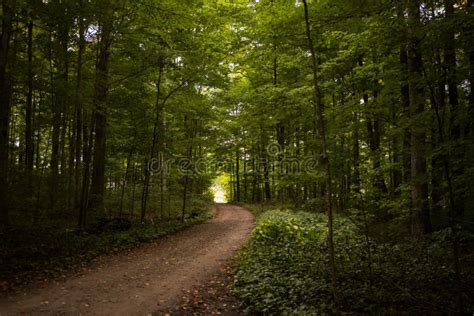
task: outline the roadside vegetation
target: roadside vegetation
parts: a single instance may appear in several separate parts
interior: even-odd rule
[[[413,314],[437,314],[454,313],[459,306],[458,291],[462,291],[463,302],[465,310],[474,310],[474,259],[471,252],[473,245],[473,235],[466,235],[461,244],[464,255],[459,259],[463,267],[461,285],[456,278],[455,268],[450,255],[453,234],[448,229],[436,232],[421,243],[414,243],[409,240],[382,241],[366,236],[364,226],[352,218],[341,216],[335,220],[335,251],[338,274],[337,293],[337,304],[332,300],[331,273],[328,269],[328,262],[326,216],[320,213],[297,212],[288,210],[271,210],[260,215],[248,245],[239,258],[234,284],[234,292],[242,301],[250,313],[283,314],[318,313],[333,313],[337,311],[353,313],[388,314],[408,313]],[[260,210],[261,206],[252,209]]]
[[[158,222],[148,221],[144,224],[140,222],[117,217],[97,219],[96,224],[85,231],[79,232],[73,228],[65,228],[64,222],[56,222],[47,226],[41,225],[20,228],[3,237],[0,246],[0,292],[15,290],[39,281],[45,281],[64,277],[77,269],[88,268],[91,263],[99,257],[130,249],[145,243],[154,241],[161,237],[172,234],[213,217],[211,196],[198,200],[193,200],[192,206],[201,205],[200,209],[195,208],[182,222],[179,216]]]

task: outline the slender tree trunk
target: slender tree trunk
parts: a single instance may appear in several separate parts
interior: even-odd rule
[[[400,68],[400,80],[401,84],[400,89],[400,102],[402,107],[403,115],[407,120],[410,116],[410,110],[409,112],[410,104],[409,94],[408,73],[407,39],[405,35],[407,32],[407,27],[404,13],[405,9],[401,4],[397,2],[397,16],[401,25],[401,34],[403,34],[401,41],[399,54]],[[405,183],[409,183],[411,176],[411,166],[410,149],[411,137],[409,128],[405,128],[402,133],[403,133],[402,168],[402,176]]]
[[[75,127],[75,120],[73,116],[72,120],[68,120],[68,144],[69,142],[68,151],[68,169],[67,167],[68,175],[67,184],[68,190],[68,194],[67,199],[68,209],[72,210],[75,209],[75,180],[74,176],[75,172],[75,151],[76,147],[75,143],[76,139],[75,132],[76,134]],[[75,114],[75,109],[74,112]]]
[[[160,173],[160,219],[163,220],[164,216],[164,211],[165,193],[166,184],[165,171],[166,173],[165,169],[162,169]]]
[[[402,165],[403,161],[402,156],[403,149],[402,145],[401,138],[397,136],[391,138],[390,142],[391,158],[391,170],[390,193],[391,197],[400,197],[400,192],[399,188],[402,183]],[[396,104],[391,110],[391,125],[395,125],[398,119],[397,116],[398,109]]]
[[[448,99],[450,107],[450,138],[453,144],[453,152],[455,161],[460,162],[453,165],[452,171],[454,179],[459,179],[453,183],[455,192],[462,192],[456,196],[456,216],[462,216],[465,208],[465,196],[464,191],[466,186],[461,179],[462,179],[465,172],[464,167],[464,152],[465,148],[461,142],[461,120],[459,108],[459,102],[456,57],[456,48],[455,35],[453,30],[449,28],[447,30],[447,40],[445,44],[445,53],[446,75],[448,90]],[[453,0],[445,0],[446,18],[449,22],[454,21],[455,17],[454,10],[454,4]]]
[[[462,314],[464,313],[464,308],[461,277],[461,267],[459,257],[460,253],[459,244],[458,217],[459,216],[457,208],[457,204],[455,199],[453,175],[451,164],[450,153],[449,151],[445,151],[440,154],[444,173],[448,188],[448,203],[450,219],[450,225],[454,233],[453,244],[453,259],[455,274],[457,285],[457,296],[459,312]],[[446,146],[446,141],[444,127],[439,108],[437,103],[433,103],[437,121],[439,137],[441,146]]]
[[[124,176],[122,182],[121,190],[121,194],[119,210],[119,217],[121,217],[123,212],[123,205],[126,187],[127,185],[127,180],[129,176],[130,170],[131,161],[134,150],[134,147],[131,147],[127,157],[126,168]]]
[[[380,173],[381,160],[380,157],[380,125],[378,119],[366,118],[366,124],[369,137],[369,147],[371,151],[373,159],[373,169],[375,174],[374,185],[379,191],[385,193],[388,191],[386,185],[382,176]],[[363,94],[364,105],[368,106],[369,102],[369,98],[367,94]],[[375,94],[373,98],[376,98]]]
[[[241,201],[240,182],[240,158],[239,149],[237,146],[236,153],[236,168],[235,172],[236,180],[236,201],[239,202]]]
[[[189,179],[188,175],[185,175],[184,178],[183,193],[182,198],[182,202],[181,219],[181,223],[184,223],[185,215],[186,214],[187,198],[188,189]]]
[[[83,18],[81,12],[78,17],[79,34],[78,43],[77,68],[76,80],[75,101],[75,141],[74,143],[75,147],[74,186],[76,194],[75,195],[75,206],[77,207],[80,203],[81,173],[81,165],[83,157],[82,154],[83,142],[82,144],[84,130],[83,125],[82,89],[83,89],[82,79],[83,57],[85,49],[85,27]],[[82,6],[82,0],[80,0],[78,5]]]
[[[163,60],[160,62],[158,78],[156,83],[157,89],[155,107],[155,119],[153,128],[152,141],[151,147],[148,159],[148,164],[145,168],[145,174],[143,190],[142,194],[141,215],[141,220],[143,224],[144,222],[147,208],[147,204],[149,192],[149,186],[150,182],[151,172],[149,164],[155,156],[155,151],[157,146],[158,140],[158,135],[164,102],[161,101],[161,86],[162,76],[165,65]],[[159,161],[161,168],[163,161]]]
[[[324,112],[324,106],[318,80],[318,63],[311,33],[311,27],[307,0],[303,0],[305,17],[306,33],[308,45],[311,55],[311,60],[313,80],[313,97],[315,116],[319,126],[319,131],[322,146],[321,151],[325,173],[326,194],[328,223],[328,240],[329,262],[332,280],[332,289],[334,300],[338,304],[337,283],[337,271],[335,262],[334,243],[333,215],[332,200],[332,181],[330,160],[328,156],[327,147],[326,132]]]
[[[60,63],[62,63],[62,71],[60,81],[59,93],[60,97],[58,101],[60,109],[59,110],[61,114],[60,142],[59,146],[60,168],[61,175],[66,175],[67,162],[66,143],[66,138],[69,120],[68,119],[69,113],[68,109],[69,89],[69,51],[68,51],[70,42],[69,40],[70,24],[69,17],[66,8],[64,8],[65,15],[64,18],[64,22],[59,25],[59,32],[60,36],[59,40],[60,48]]]
[[[243,169],[243,182],[244,180],[243,186],[244,192],[243,197],[245,202],[248,202],[248,177],[247,172],[248,172],[247,168],[248,162],[246,158],[247,155],[244,152]],[[245,152],[245,148],[244,151]]]
[[[68,111],[66,103],[67,97],[63,100],[65,101],[62,105],[62,120],[61,124],[60,145],[60,171],[61,175],[66,175],[67,163],[67,158],[68,154],[66,149],[67,147],[67,141],[68,128],[70,128]]]
[[[269,170],[268,161],[266,157],[263,157],[262,163],[263,167],[264,183],[264,187],[265,199],[268,201],[272,200],[271,199],[271,192],[269,174]]]
[[[252,203],[255,203],[257,200],[257,171],[256,166],[255,157],[252,157]]]
[[[79,213],[79,231],[82,231],[86,225],[87,211],[89,207],[89,193],[90,189],[89,185],[90,183],[92,154],[93,144],[94,118],[93,112],[90,117],[90,125],[88,131],[84,126],[83,156],[84,154],[83,165],[82,171],[83,169],[82,183],[80,204]]]
[[[39,98],[37,107],[36,112],[37,114],[35,118],[36,141],[35,148],[35,167],[38,171],[41,167],[41,158],[40,151],[41,135],[40,124],[42,116],[41,115],[41,105],[43,102],[43,95],[40,91]]]
[[[474,49],[473,45],[470,45],[468,53],[469,59],[469,74],[470,90],[468,98],[469,102],[469,112],[470,124],[468,132],[474,139]],[[473,0],[467,0],[467,8],[468,14],[471,14],[471,17],[474,13],[474,9]],[[471,39],[474,40],[474,37],[471,33]]]
[[[134,213],[134,209],[136,192],[136,166],[134,161],[133,165],[132,174],[132,192],[129,205],[129,214],[130,218],[133,218]]]
[[[186,212],[187,200],[188,188],[190,180],[189,177],[188,172],[191,171],[187,169],[183,171],[185,172],[184,179],[183,191],[182,200],[181,223],[184,223],[185,216]],[[186,130],[187,138],[191,140],[191,144],[189,146],[187,150],[186,157],[189,161],[192,159],[193,146],[192,143],[193,138],[193,134],[191,131],[191,127],[189,127],[187,123],[188,122],[188,118],[189,117],[185,116],[184,121],[185,128]]]
[[[459,105],[457,81],[456,56],[456,47],[454,31],[450,28],[446,29],[447,35],[447,39],[445,43],[445,51],[444,49],[445,56],[446,76],[448,88],[448,98],[451,110],[451,136],[455,142],[460,139],[460,126],[458,109]],[[455,20],[454,11],[454,5],[453,0],[446,0],[445,2],[446,18],[449,22]]]
[[[459,239],[460,238],[459,223],[460,217],[464,214],[465,206],[465,195],[464,193],[466,185],[462,179],[465,172],[464,168],[465,162],[463,161],[465,148],[461,142],[461,125],[459,111],[459,103],[456,58],[456,49],[455,34],[452,28],[447,28],[447,40],[445,43],[445,53],[446,75],[448,90],[448,97],[450,108],[450,137],[453,144],[453,149],[454,161],[459,163],[450,164],[451,159],[446,156],[445,167],[445,175],[448,181],[451,220],[454,233],[453,246],[453,259],[457,284],[457,296],[459,312],[463,315],[464,309],[461,276],[460,252]],[[453,0],[445,0],[446,19],[450,22],[455,20],[455,9]],[[454,192],[460,192],[456,196]],[[459,179],[453,182],[452,179]],[[470,94],[473,93],[471,88]],[[454,23],[449,24],[454,26]]]
[[[355,133],[354,131],[353,148],[353,157],[354,169],[352,178],[353,190],[354,193],[360,193],[361,186],[360,175],[360,154],[359,131],[359,114],[355,112],[354,116],[354,120],[355,128],[354,126]]]
[[[62,6],[61,1],[57,0],[59,7],[65,15],[58,17],[58,22],[56,25],[58,35],[57,42],[58,47],[57,51],[58,53],[55,60],[55,64],[57,71],[53,73],[54,69],[52,64],[50,65],[54,95],[52,102],[52,148],[50,164],[51,171],[50,194],[50,208],[55,209],[57,205],[59,172],[64,173],[65,161],[64,149],[65,145],[66,113],[66,108],[68,93],[68,89],[67,85],[68,79],[68,56],[69,34],[69,23],[65,8]],[[53,57],[51,53],[51,64],[53,61]]]
[[[431,222],[428,201],[428,193],[427,176],[425,128],[418,120],[420,116],[425,110],[425,102],[422,72],[422,58],[420,50],[420,39],[417,33],[420,29],[420,5],[419,1],[409,1],[407,6],[408,12],[408,79],[409,91],[410,111],[412,119],[410,131],[411,131],[411,189],[412,219],[411,228],[413,237],[420,238],[425,234],[431,232]]]
[[[109,86],[109,65],[112,30],[112,23],[111,10],[105,13],[102,23],[101,28],[95,79],[94,92],[94,98],[93,102],[95,107],[94,111],[95,129],[93,160],[93,166],[90,198],[91,202],[89,206],[92,209],[102,213],[104,209],[105,177],[106,149],[107,110],[107,102]]]
[[[261,162],[263,169],[263,177],[264,185],[263,189],[265,200],[270,201],[271,199],[270,175],[270,171],[268,159],[269,155],[269,153],[266,147],[267,143],[267,137],[265,133],[263,133],[261,139]],[[261,127],[263,131],[263,124]]]
[[[9,219],[8,204],[8,200],[9,182],[8,178],[9,158],[9,125],[11,106],[11,80],[9,70],[9,57],[10,39],[12,32],[12,21],[14,13],[12,5],[13,0],[2,0],[2,32],[0,35],[0,175],[0,230],[3,226],[8,227],[10,223]]]
[[[438,155],[433,155],[431,161],[431,199],[432,211],[436,212],[443,207],[442,199],[444,192],[443,183],[447,179],[443,178],[444,174],[442,160]],[[435,87],[431,84],[428,85],[430,92],[430,97],[432,105],[438,112],[445,113],[446,103],[446,75],[445,66],[442,61],[440,53],[438,49],[435,53],[435,57],[438,68],[437,82],[437,86]],[[432,128],[432,136],[433,152],[436,152],[442,145],[442,141],[434,125]],[[444,127],[444,114],[440,114],[438,117],[441,121],[439,126]]]
[[[29,15],[29,20],[27,26],[27,56],[28,60],[27,73],[27,87],[28,87],[26,99],[25,126],[25,160],[26,168],[29,174],[29,179],[31,176],[31,170],[33,170],[34,160],[33,128],[33,123],[32,125],[33,117],[33,63],[33,21],[30,12]]]
[[[374,118],[370,117],[366,117],[366,123],[369,139],[368,143],[370,148],[373,162],[373,169],[375,174],[374,179],[374,186],[378,191],[386,194],[388,190],[380,170],[381,163],[380,144],[380,123],[375,113]],[[366,93],[363,94],[363,100],[365,105],[369,110],[369,95]],[[359,66],[363,66],[363,61],[362,56],[359,60]],[[374,93],[373,97],[375,101],[377,98],[377,93]]]
[[[55,209],[56,203],[57,191],[55,185],[58,181],[59,171],[59,144],[60,132],[61,118],[60,107],[58,103],[60,99],[60,92],[56,90],[58,89],[58,84],[56,84],[54,69],[53,60],[53,40],[51,39],[50,46],[50,75],[51,87],[53,91],[51,99],[52,103],[52,119],[51,126],[52,124],[51,139],[51,157],[50,162],[51,176],[49,185],[50,197],[50,208]],[[54,35],[50,34],[51,37]]]

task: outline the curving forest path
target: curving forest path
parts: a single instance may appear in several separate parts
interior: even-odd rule
[[[253,215],[247,210],[241,207],[223,204],[216,204],[217,215],[211,220],[137,248],[129,252],[110,256],[100,264],[81,274],[61,282],[50,284],[43,288],[0,299],[0,315],[34,314],[61,315],[139,315],[164,314],[171,310],[177,310],[184,293],[196,292],[196,287],[207,284],[212,276],[221,271],[231,257],[241,246],[248,237],[253,225]]]

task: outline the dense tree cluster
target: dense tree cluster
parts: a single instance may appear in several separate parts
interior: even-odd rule
[[[333,291],[336,298],[337,273],[333,239],[333,212],[348,216],[365,227],[366,235],[379,240],[394,240],[410,237],[417,241],[433,231],[448,230],[452,241],[452,257],[456,278],[461,279],[459,257],[463,247],[460,243],[472,226],[473,188],[473,166],[471,156],[474,149],[474,141],[473,14],[472,1],[295,1],[262,0],[253,2],[248,6],[247,17],[236,28],[242,43],[235,66],[233,84],[226,94],[238,114],[228,128],[235,137],[231,147],[236,162],[229,194],[233,200],[256,203],[272,201],[312,211],[326,211],[328,215],[328,249]],[[305,162],[312,157],[318,166],[309,170]]]
[[[254,202],[274,200],[309,209],[325,209],[331,206],[340,213],[364,209],[381,221],[407,220],[406,227],[416,239],[436,229],[459,226],[473,216],[465,211],[472,208],[472,179],[473,166],[469,158],[473,149],[473,28],[472,5],[471,1],[359,1],[352,3],[341,1],[256,1],[249,6],[246,19],[236,28],[242,44],[235,63],[233,84],[225,95],[238,113],[228,128],[235,137],[232,151],[238,166],[232,179],[232,200]],[[302,161],[312,157],[318,160],[318,167],[308,170],[303,163],[296,170],[291,161]]]
[[[164,160],[186,158],[197,159],[206,155],[214,137],[208,126],[216,119],[212,112],[210,99],[213,89],[225,85],[228,68],[224,62],[232,40],[223,29],[224,16],[232,13],[232,6],[208,4],[197,1],[58,1],[26,1],[6,0],[2,2],[1,65],[1,133],[0,210],[2,227],[37,223],[39,219],[65,218],[71,224],[76,217],[80,229],[84,228],[92,217],[131,215],[145,221],[147,217],[183,217],[187,208],[203,209],[211,197],[202,197],[210,185],[211,178],[206,175],[184,175],[171,166],[165,171],[160,165]]]

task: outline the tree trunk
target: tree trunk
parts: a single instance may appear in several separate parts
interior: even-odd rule
[[[469,74],[470,90],[468,98],[469,100],[469,112],[470,122],[469,131],[470,135],[474,138],[474,49],[473,45],[470,45],[468,54],[469,58]],[[473,0],[467,0],[467,9],[471,16],[474,14],[474,9]]]
[[[134,212],[135,199],[136,191],[136,169],[135,162],[133,163],[132,178],[132,192],[130,200],[129,210],[129,214],[130,218],[133,218]]]
[[[94,98],[93,102],[95,107],[94,113],[95,127],[92,180],[91,184],[90,209],[96,210],[101,214],[104,210],[105,174],[106,152],[107,105],[107,99],[109,87],[109,65],[111,41],[112,23],[111,11],[107,9],[102,22],[101,28],[95,79],[94,92]]]
[[[248,162],[246,158],[246,155],[245,150],[244,148],[244,152],[243,169],[243,182],[244,180],[243,186],[244,192],[243,197],[245,202],[248,202],[248,181],[247,168]]]
[[[408,12],[408,79],[409,91],[410,111],[412,120],[410,129],[411,133],[411,194],[412,212],[411,231],[414,238],[420,238],[425,234],[431,232],[431,222],[428,201],[428,193],[427,176],[425,128],[418,120],[425,109],[425,102],[422,72],[422,58],[420,50],[420,39],[418,33],[421,27],[420,22],[420,5],[419,1],[409,1],[407,6]]]
[[[240,160],[239,149],[237,146],[236,153],[236,157],[235,155],[236,161],[236,167],[235,171],[236,181],[236,201],[239,202],[241,201],[240,182]]]
[[[68,70],[69,66],[68,61],[69,29],[69,22],[66,9],[61,1],[57,0],[58,7],[64,15],[58,17],[58,21],[56,25],[57,31],[57,37],[58,53],[55,60],[57,70],[56,75],[51,74],[53,78],[54,90],[55,97],[53,98],[52,115],[52,148],[50,165],[51,169],[50,198],[50,208],[55,209],[57,205],[59,172],[61,167],[61,173],[64,173],[66,164],[65,153],[66,112],[68,93]]]
[[[354,170],[352,176],[353,192],[357,194],[360,193],[361,186],[360,173],[360,154],[359,131],[359,114],[356,112],[354,115],[354,122],[355,126],[354,128],[353,151],[352,149],[353,155]]]
[[[375,174],[373,183],[375,188],[380,192],[387,193],[388,190],[380,170],[381,163],[380,146],[380,123],[375,113],[374,118],[370,116],[365,118],[368,135],[368,142],[372,157],[374,174]],[[363,97],[364,104],[369,112],[370,113],[369,102],[369,95],[364,92]],[[359,66],[364,66],[363,59],[362,56],[359,60]],[[373,96],[374,100],[378,99],[376,91]]]
[[[188,185],[189,179],[188,175],[185,175],[184,178],[183,193],[182,198],[182,202],[181,219],[181,223],[185,223],[184,222],[186,211],[186,205],[187,201]]]
[[[90,125],[88,131],[86,125],[83,132],[84,136],[83,147],[83,171],[81,193],[79,213],[79,231],[83,230],[86,224],[86,219],[87,211],[89,207],[89,188],[91,168],[90,168],[92,156],[93,141],[94,121],[94,114],[92,113],[90,117]]]
[[[32,71],[33,63],[33,55],[32,51],[33,43],[33,21],[30,12],[29,14],[29,20],[27,26],[27,56],[28,60],[27,71],[27,94],[26,98],[25,121],[25,163],[30,179],[31,175],[31,170],[33,170],[34,160],[33,128],[32,124],[33,112],[33,69]]]
[[[183,171],[185,172],[183,189],[182,202],[181,223],[184,223],[185,215],[186,214],[187,198],[189,182],[189,176],[188,174],[191,170],[187,169]],[[192,158],[193,146],[192,141],[194,137],[193,133],[191,131],[191,127],[189,127],[187,123],[189,118],[185,115],[184,119],[184,123],[186,132],[187,140],[188,138],[191,142],[187,150],[186,157],[190,162]]]
[[[82,90],[83,89],[82,78],[83,55],[85,50],[85,27],[82,14],[79,14],[78,18],[79,30],[77,64],[75,99],[75,141],[74,143],[75,147],[74,186],[76,194],[75,195],[75,206],[77,207],[80,202],[81,173],[82,152],[83,144],[82,142],[84,129],[83,124]],[[82,6],[82,0],[80,0],[78,5]]]
[[[383,177],[380,173],[381,160],[380,157],[380,124],[378,119],[366,118],[366,123],[369,139],[369,147],[371,151],[373,162],[373,169],[375,174],[374,179],[374,187],[378,189],[381,193],[387,193],[387,187],[384,181]],[[368,106],[369,102],[369,98],[367,94],[363,94],[364,105]],[[374,99],[377,97],[374,93]]]
[[[252,157],[252,203],[255,203],[257,200],[257,170],[256,161],[255,157]]]
[[[8,198],[9,184],[8,176],[9,160],[9,125],[11,106],[11,80],[9,70],[9,57],[10,39],[12,32],[12,20],[14,13],[12,6],[12,0],[2,0],[2,32],[0,35],[0,175],[0,228],[9,226]]]
[[[450,138],[453,144],[453,149],[454,161],[459,162],[452,165],[453,178],[457,180],[453,183],[455,192],[459,192],[456,197],[456,216],[462,216],[465,208],[465,196],[464,192],[466,185],[462,179],[465,173],[463,160],[465,149],[461,142],[461,120],[459,108],[459,100],[457,83],[456,54],[456,45],[454,32],[451,28],[447,28],[447,40],[445,44],[445,53],[446,79],[448,90],[448,99],[450,107]],[[451,26],[454,22],[455,17],[454,12],[454,4],[453,0],[445,0],[446,18],[448,22],[453,21]]]
[[[451,220],[454,233],[453,246],[453,256],[454,266],[457,284],[457,296],[458,306],[460,314],[464,314],[464,307],[461,274],[459,235],[460,233],[458,223],[465,210],[465,197],[466,183],[462,180],[465,173],[463,160],[465,148],[461,142],[461,125],[459,111],[459,105],[457,81],[455,32],[451,28],[455,20],[454,7],[454,0],[445,0],[446,19],[450,22],[453,21],[447,29],[447,40],[445,43],[445,54],[446,78],[448,89],[448,97],[450,108],[450,137],[453,144],[453,156],[455,163],[450,164],[451,159],[447,156],[445,164],[445,171],[448,182]],[[452,171],[452,176],[450,173],[450,168]],[[453,178],[458,181],[452,181]],[[473,93],[472,88],[470,93]]]
[[[318,123],[322,147],[321,152],[325,173],[326,197],[328,221],[328,240],[329,262],[332,280],[332,291],[334,300],[336,304],[338,303],[337,286],[337,271],[335,262],[333,220],[332,195],[332,181],[330,161],[327,150],[326,130],[324,112],[324,106],[318,80],[318,63],[316,53],[313,42],[311,32],[311,28],[307,0],[303,0],[307,41],[309,50],[310,50],[313,80],[313,97],[315,117]]]
[[[269,173],[270,173],[268,160],[269,154],[268,150],[265,150],[268,148],[264,147],[268,144],[266,133],[262,131],[261,142],[261,157],[260,161],[262,165],[263,169],[263,189],[265,200],[270,201],[271,199],[270,177]],[[261,125],[261,130],[263,130],[263,125]]]
[[[157,89],[155,105],[155,119],[153,128],[152,141],[147,166],[145,166],[145,176],[143,190],[142,194],[141,213],[141,219],[142,223],[144,222],[146,213],[149,190],[150,179],[151,175],[150,164],[152,160],[155,156],[155,151],[158,141],[158,131],[160,126],[160,122],[164,105],[165,99],[162,103],[161,98],[161,86],[162,76],[165,65],[163,60],[160,61],[159,71],[158,78],[156,82]],[[160,167],[161,169],[163,161],[159,161]]]
[[[401,3],[397,3],[397,16],[401,24],[401,34],[403,34],[401,41],[399,54],[400,68],[400,80],[401,84],[400,89],[400,102],[402,107],[403,115],[407,120],[410,116],[409,108],[410,106],[408,76],[408,61],[406,36],[404,36],[407,32],[407,27],[404,12],[405,10]],[[404,183],[409,183],[411,176],[411,168],[410,147],[411,137],[409,128],[404,128],[403,132],[402,169],[402,176]]]
[[[266,201],[270,201],[271,199],[271,192],[269,174],[269,169],[267,157],[264,156],[262,159],[263,170],[264,180],[264,187],[265,199]]]
[[[135,148],[131,147],[127,157],[126,168],[124,176],[122,180],[121,193],[119,211],[119,217],[123,216],[122,215],[123,209],[123,205],[126,187],[127,185],[127,180],[129,176],[131,161],[134,150],[134,149]]]

